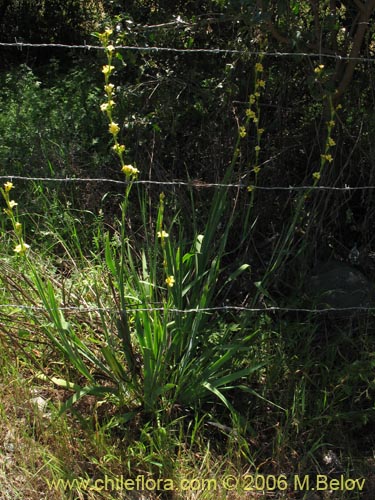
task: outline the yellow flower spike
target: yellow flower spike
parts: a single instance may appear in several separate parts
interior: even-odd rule
[[[175,283],[175,279],[174,276],[169,276],[165,279],[165,283],[166,283],[168,287],[172,288],[173,287]]]
[[[113,122],[112,121],[109,125],[109,132],[113,135],[117,135],[119,133],[120,129],[119,125],[117,123]]]
[[[13,183],[8,181],[4,184],[4,188],[5,192],[9,192],[13,187],[14,189],[14,187]]]
[[[114,66],[110,65],[104,65],[102,69],[103,74],[106,76],[108,75],[108,77],[115,68]]]
[[[263,72],[263,68],[264,69],[262,64],[258,62],[257,64],[256,62],[255,68],[257,72]]]
[[[14,249],[14,252],[19,253],[17,254],[22,255],[26,253],[26,252],[30,247],[31,246],[23,242],[19,243]]]
[[[239,134],[241,138],[244,138],[246,135],[246,130],[244,126],[240,126],[242,127],[239,127]]]
[[[255,166],[253,169],[253,171],[256,175],[257,174],[260,172],[260,168],[259,166]]]
[[[157,233],[157,237],[163,239],[163,238],[167,238],[169,237],[169,233],[165,232],[167,231],[161,230],[163,231],[158,231]]]
[[[314,172],[312,175],[314,179],[318,180],[322,177],[321,176],[320,172]]]

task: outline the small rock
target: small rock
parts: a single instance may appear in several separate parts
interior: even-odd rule
[[[49,402],[40,396],[34,396],[36,397],[31,398],[30,402],[35,406],[36,406],[41,413],[44,413],[46,409],[48,403]]]
[[[308,280],[305,289],[308,296],[317,308],[332,308],[369,307],[375,304],[375,287],[358,268],[349,265],[343,262],[331,261],[316,267],[313,274]]]

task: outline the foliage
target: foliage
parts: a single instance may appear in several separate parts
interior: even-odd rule
[[[207,319],[205,310],[215,303],[220,276],[223,272],[222,258],[225,253],[229,231],[235,218],[232,212],[218,241],[217,230],[219,222],[228,211],[226,188],[219,189],[214,196],[203,234],[195,234],[192,246],[186,244],[182,225],[178,228],[179,242],[176,248],[169,244],[169,235],[164,229],[164,194],[160,195],[159,209],[155,225],[157,229],[155,244],[147,233],[147,215],[145,200],[141,198],[141,215],[145,232],[140,264],[136,264],[133,242],[126,232],[129,198],[134,178],[139,174],[138,168],[125,164],[126,147],[117,140],[121,127],[114,121],[113,110],[116,104],[115,88],[110,78],[115,67],[111,64],[115,49],[109,40],[113,30],[107,28],[99,37],[106,51],[107,63],[103,68],[106,101],[99,106],[106,113],[113,142],[112,149],[118,157],[121,169],[128,181],[121,209],[120,242],[119,255],[112,250],[109,236],[105,241],[105,260],[112,277],[110,282],[118,308],[116,323],[119,342],[112,335],[108,324],[102,315],[104,342],[97,353],[83,341],[66,320],[58,304],[58,299],[51,281],[45,281],[30,258],[26,259],[32,278],[34,290],[46,310],[52,329],[47,325],[42,327],[46,337],[85,381],[85,387],[66,380],[63,385],[74,390],[74,394],[63,408],[67,408],[87,394],[98,396],[113,395],[121,407],[126,405],[128,400],[134,400],[145,412],[155,416],[160,410],[183,404],[191,407],[198,405],[212,394],[219,398],[233,414],[234,410],[223,392],[233,388],[234,382],[245,378],[260,367],[250,362],[247,367],[241,367],[243,354],[255,333],[234,341],[230,329],[221,334],[219,343],[210,344],[204,341]],[[8,196],[14,184],[7,182],[1,192],[7,206],[6,210],[19,244],[13,250],[20,255],[27,254],[29,247],[24,241],[21,231],[22,227],[14,210],[18,204]],[[166,298],[160,284],[158,239],[161,239],[162,266],[164,270],[167,289],[173,289]],[[134,315],[136,339],[132,339],[128,306],[129,299],[139,306]],[[97,385],[90,366],[110,381],[110,385]],[[223,181],[230,180],[237,153],[235,149],[232,163]],[[232,280],[249,266],[243,265],[227,278]],[[173,319],[172,310],[181,315],[186,309],[188,315]],[[125,419],[131,418],[134,413],[132,406]],[[240,129],[238,141],[246,133]],[[102,309],[98,294],[97,299],[98,310]],[[188,307],[197,312],[193,315],[188,312]],[[140,361],[135,355],[137,348],[140,353]],[[154,304],[162,305],[155,309]]]
[[[22,66],[16,71],[3,74],[0,96],[2,111],[0,119],[0,127],[2,139],[0,150],[0,162],[3,168],[16,175],[22,175],[27,171],[30,176],[54,176],[63,177],[80,173],[83,166],[96,169],[101,160],[94,157],[101,153],[95,139],[100,132],[102,124],[94,110],[100,96],[89,68],[85,71],[73,69],[63,77],[59,77],[59,66],[57,62],[49,67],[49,75],[45,75],[42,82],[28,66]],[[54,73],[54,81],[49,84],[47,78]]]
[[[79,0],[39,0],[31,2],[26,0],[3,0],[0,9],[0,17],[3,21],[0,32],[3,40],[12,41],[17,37],[29,42],[66,43],[76,43],[81,37],[90,33],[95,27],[96,23],[100,21],[104,13],[102,2],[98,0],[90,0],[83,2]]]

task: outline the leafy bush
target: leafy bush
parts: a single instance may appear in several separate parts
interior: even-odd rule
[[[2,138],[0,149],[0,162],[4,173],[16,175],[65,177],[80,174],[83,167],[89,167],[93,173],[100,162],[99,157],[95,165],[95,155],[99,155],[95,140],[101,128],[101,119],[95,111],[99,92],[89,70],[73,69],[60,79],[57,62],[49,68],[49,73],[41,80],[28,66],[22,66],[17,70],[3,74],[1,80],[0,102],[2,109],[0,120],[0,131]],[[55,80],[48,82],[48,78],[53,72]]]

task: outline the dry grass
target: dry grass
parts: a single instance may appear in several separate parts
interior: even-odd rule
[[[61,488],[50,488],[47,482],[82,478],[94,481],[108,477],[108,485],[111,479],[124,479],[141,477],[158,480],[158,469],[152,466],[146,447],[134,435],[132,446],[130,436],[115,437],[104,432],[96,422],[97,428],[93,429],[100,407],[90,397],[81,402],[77,410],[81,413],[82,421],[78,422],[76,414],[58,415],[55,406],[66,397],[66,391],[53,388],[50,384],[38,382],[32,370],[14,354],[10,355],[8,346],[2,345],[0,381],[0,416],[2,423],[0,430],[0,466],[1,500],[39,500],[44,498],[54,500],[71,499],[114,499],[123,498],[123,491],[108,491],[93,489],[65,491]],[[186,444],[181,446],[179,452],[172,459],[168,474],[175,484],[184,479],[204,481],[215,478],[217,482],[216,499],[228,499],[233,500],[259,498],[242,491],[228,493],[221,487],[219,479],[228,474],[238,475],[233,464],[225,455],[219,456],[211,452],[208,443],[200,443],[201,450],[190,450]],[[129,491],[126,498],[139,500],[146,499],[169,498],[175,500],[204,500],[213,498],[213,490],[205,489],[201,491],[191,491],[162,493]],[[161,453],[169,454],[165,448]]]

